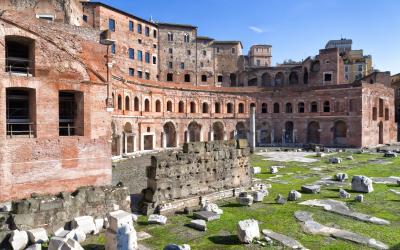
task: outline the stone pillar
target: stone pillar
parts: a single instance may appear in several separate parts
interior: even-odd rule
[[[211,129],[210,134],[210,141],[214,141],[214,133]]]
[[[275,133],[273,127],[271,130],[271,144],[274,144],[275,139],[274,136],[275,138]]]
[[[282,129],[282,137],[281,135],[282,140],[281,144],[284,145],[286,142],[285,138],[285,134],[286,130],[284,129]]]
[[[256,134],[255,117],[255,107],[251,107],[250,110],[250,149],[254,152],[256,145]]]
[[[167,141],[166,143],[167,137],[165,132],[160,133],[162,134],[162,148],[166,149],[167,147]]]
[[[237,130],[235,130],[233,131],[234,137],[234,139],[238,139],[237,136]]]
[[[296,134],[297,130],[295,129],[293,130],[292,139],[292,143],[295,144],[296,140]]]
[[[190,132],[186,131],[184,132],[185,136],[186,143],[189,143],[190,139],[189,138],[189,133]]]
[[[124,146],[124,150],[123,154],[128,154],[128,147],[127,149],[128,143],[128,137],[126,133],[124,133],[124,138],[123,136],[124,143],[123,141],[125,148]]]

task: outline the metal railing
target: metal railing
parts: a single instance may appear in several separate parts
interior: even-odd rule
[[[35,136],[34,124],[32,123],[6,123],[7,127],[6,133],[9,138],[18,137],[28,136],[30,138],[34,138]]]
[[[59,135],[62,136],[76,136],[80,134],[76,132],[79,130],[77,129],[82,129],[82,127],[76,126],[69,124],[62,126],[60,124],[59,129]]]
[[[29,76],[27,77],[33,76],[33,68],[29,67],[29,66],[32,62],[32,61],[26,58],[10,57],[6,57],[8,58],[5,58],[6,63],[5,70],[7,72],[11,75],[12,74],[19,74]]]

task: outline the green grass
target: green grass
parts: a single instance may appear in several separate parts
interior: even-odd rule
[[[319,223],[351,231],[374,238],[387,244],[393,249],[400,249],[400,197],[387,190],[392,188],[400,191],[400,187],[383,184],[374,184],[374,192],[364,195],[365,203],[359,203],[353,202],[353,197],[345,201],[355,211],[375,216],[390,221],[392,225],[386,226],[381,226],[354,220],[349,218],[324,211],[320,208],[313,208],[299,205],[295,202],[289,202],[283,206],[275,204],[274,199],[279,194],[286,196],[290,190],[299,190],[302,184],[308,184],[327,176],[331,176],[339,172],[345,172],[351,177],[355,175],[364,175],[372,177],[400,176],[400,159],[388,159],[376,154],[353,154],[354,160],[345,160],[340,164],[334,165],[328,163],[328,159],[331,155],[325,157],[314,163],[299,163],[295,162],[281,163],[266,161],[261,157],[255,155],[251,156],[251,165],[262,167],[263,173],[254,177],[265,180],[263,182],[272,184],[269,196],[261,203],[257,203],[250,207],[243,207],[237,204],[234,199],[225,200],[218,202],[224,212],[220,220],[209,222],[207,232],[199,232],[184,226],[192,219],[188,216],[183,215],[169,216],[167,226],[149,225],[145,223],[146,217],[142,216],[135,227],[137,231],[145,231],[151,234],[152,238],[139,242],[153,249],[161,249],[169,243],[188,244],[194,249],[261,249],[260,245],[243,245],[239,243],[236,234],[236,225],[239,220],[248,219],[255,219],[259,221],[261,230],[265,228],[287,235],[296,239],[309,249],[369,249],[366,247],[342,240],[337,240],[322,236],[309,235],[302,232],[300,224],[294,217],[294,213],[299,210],[308,211],[314,214],[314,219]],[[301,201],[311,199],[325,199],[330,198],[337,199],[338,193],[338,188],[323,187],[319,195],[303,194]],[[275,176],[268,173],[268,167],[274,165],[282,165],[286,167],[280,169],[278,174],[283,176],[270,182],[266,179]],[[88,240],[88,244],[104,244],[104,237],[100,237]],[[369,161],[378,159],[390,161],[390,164],[379,164]],[[283,249],[278,243],[262,249]],[[335,155],[345,158],[349,153],[340,153]],[[289,184],[276,183],[276,181],[285,181]],[[321,168],[321,171],[310,170],[317,167]],[[90,245],[85,248],[91,249]]]

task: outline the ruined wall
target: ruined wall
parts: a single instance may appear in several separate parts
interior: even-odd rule
[[[196,196],[200,196],[227,189],[247,186],[251,184],[250,166],[248,162],[248,157],[250,153],[249,148],[243,147],[233,139],[229,141],[222,141],[191,143],[185,144],[182,152],[174,153],[164,153],[152,157],[152,164],[149,170],[148,177],[148,187],[144,192],[145,207],[155,207],[172,201]]]
[[[215,53],[214,54],[215,65],[216,85],[219,86],[229,87],[232,86],[238,86],[238,82],[235,84],[231,83],[231,75],[234,74],[238,80],[238,73],[241,69],[238,68],[239,64],[239,58],[242,54],[242,48],[240,42],[234,42],[214,41],[213,45]],[[218,76],[222,76],[222,82],[218,81]]]
[[[45,15],[52,16],[55,22],[62,22],[68,24],[79,26],[82,24],[82,13],[81,0],[2,0],[0,3],[0,10],[15,10],[21,13],[23,13],[31,17],[36,17],[36,15]]]
[[[12,202],[12,210],[8,213],[0,213],[0,248],[11,249],[7,247],[7,235],[10,231],[15,229],[22,230],[28,230],[36,228],[45,228],[49,234],[53,234],[57,229],[62,228],[76,217],[83,216],[91,216],[104,219],[107,213],[113,211],[118,207],[122,210],[126,211],[130,211],[130,201],[128,189],[123,187],[117,187],[106,186],[102,187],[89,187],[81,188],[73,192],[63,192],[56,196],[35,196],[31,198]]]
[[[0,201],[16,199],[27,197],[32,193],[44,194],[65,191],[71,191],[80,186],[93,185],[107,185],[111,183],[110,155],[109,143],[111,118],[105,107],[105,101],[107,97],[106,86],[104,82],[105,76],[105,56],[106,48],[98,44],[98,32],[86,29],[58,23],[53,23],[26,16],[22,13],[5,11],[0,18],[0,53],[5,54],[6,40],[10,37],[23,43],[30,40],[34,52],[30,58],[35,66],[30,75],[10,72],[1,72],[0,91],[0,146]],[[29,89],[31,94],[29,104],[31,129],[33,133],[29,136],[9,136],[6,95],[8,88],[23,90]],[[60,91],[79,93],[82,97],[78,103],[80,118],[77,128],[79,135],[69,136],[60,136],[59,95]],[[5,68],[6,60],[0,60],[1,69]]]
[[[197,75],[197,81],[198,85],[209,85],[214,86],[215,80],[216,82],[214,71],[214,49],[212,45],[213,40],[208,38],[197,38]]]

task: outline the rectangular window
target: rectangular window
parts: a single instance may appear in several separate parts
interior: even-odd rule
[[[168,64],[169,69],[172,69],[173,68],[173,64],[174,63],[170,62]]]
[[[112,54],[116,54],[116,45],[114,42],[111,46],[111,52]]]
[[[132,33],[134,30],[134,25],[133,21],[129,21],[129,29]]]
[[[88,18],[87,15],[83,15],[83,20],[84,22],[88,22]]]
[[[145,78],[146,80],[150,80],[150,73],[149,72],[145,72]]]
[[[145,55],[145,61],[146,63],[150,63],[150,53],[146,52]]]
[[[75,135],[83,136],[83,92],[67,91],[60,91],[59,94],[59,135],[62,136],[77,136]]]
[[[220,75],[218,77],[218,82],[221,83],[223,82],[223,77],[224,76]]]
[[[143,75],[142,71],[138,71],[137,73],[139,78],[143,78]]]
[[[183,62],[180,64],[180,68],[183,69],[185,68],[185,64]]]
[[[363,65],[358,65],[358,71],[361,72],[363,71]]]
[[[153,64],[157,64],[157,57],[155,56],[153,56]]]
[[[35,125],[34,121],[35,115],[35,90],[31,89],[13,88],[6,88],[6,125],[7,129],[6,133],[9,138],[18,137],[35,137]]]
[[[137,32],[140,34],[142,34],[142,26],[143,25],[139,24],[137,26]]]
[[[133,60],[134,58],[135,53],[134,49],[130,48],[129,49],[129,58]]]
[[[231,52],[232,50],[232,54],[235,54],[236,53],[236,49],[234,48],[232,48]]]
[[[173,49],[171,48],[169,48],[169,53],[172,54],[173,53]]]
[[[191,55],[191,50],[187,50],[187,55],[191,56],[189,55]]]
[[[206,56],[207,54],[207,53],[204,49],[203,51],[203,56]]]
[[[142,39],[138,39],[138,44],[142,44]]]
[[[115,20],[110,18],[109,21],[109,30],[110,30],[114,32],[115,32],[115,27],[116,29],[115,25],[116,27]]]
[[[132,68],[129,68],[129,76],[134,76],[134,71],[136,71]]]
[[[142,55],[142,51],[140,50],[138,50],[138,59],[139,61],[143,61]]]
[[[157,38],[157,30],[153,30],[153,37],[156,38]]]
[[[150,28],[149,27],[145,27],[145,35],[149,37],[150,35]]]
[[[202,82],[207,82],[207,76],[206,75],[202,75]]]
[[[349,72],[349,66],[347,65],[345,65],[345,71],[346,73]]]
[[[40,14],[42,15],[36,15],[36,18],[49,21],[54,21],[55,17],[54,19],[54,15]]]
[[[332,74],[330,73],[325,73],[324,76],[324,80],[325,82],[329,82],[332,81]]]

